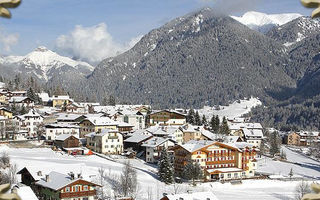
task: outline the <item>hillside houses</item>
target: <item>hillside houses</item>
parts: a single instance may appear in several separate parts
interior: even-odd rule
[[[175,142],[172,140],[168,138],[157,137],[153,137],[143,142],[141,146],[144,148],[145,148],[145,161],[149,163],[156,163],[160,157],[160,154],[163,148],[167,149],[171,147],[175,146]]]
[[[315,131],[300,131],[298,132],[290,132],[284,135],[284,144],[299,146],[309,146],[313,144],[318,143],[320,142],[320,133]]]
[[[62,123],[57,123],[53,124],[49,124],[45,125],[45,138],[48,140],[54,140],[61,135],[66,134],[74,135],[76,137],[80,137],[80,126],[74,124]]]
[[[14,119],[15,119],[19,122],[19,126],[20,128],[28,131],[28,135],[31,137],[33,137],[37,135],[38,128],[39,126],[43,121],[43,116],[42,116],[35,111],[36,110],[31,109],[27,114],[15,116]]]
[[[174,110],[163,110],[159,111],[155,111],[148,115],[149,121],[148,119],[148,124],[149,126],[153,126],[157,124],[160,125],[180,125],[180,126],[185,124],[186,122],[186,115],[182,113],[178,112]]]

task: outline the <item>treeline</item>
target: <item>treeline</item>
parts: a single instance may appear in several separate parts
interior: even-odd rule
[[[218,133],[224,135],[229,135],[230,133],[230,129],[229,129],[226,117],[223,117],[222,121],[220,123],[220,119],[218,115],[214,116],[212,116],[211,120],[208,122],[205,115],[202,115],[202,117],[200,117],[199,112],[194,110],[195,109],[190,109],[186,117],[186,122],[193,125],[198,126],[203,126],[215,133]]]
[[[260,122],[265,127],[274,127],[281,131],[285,131],[314,130],[319,130],[320,126],[320,95],[319,95],[312,98],[313,99],[308,99],[302,102],[295,102],[294,100],[277,102],[267,105],[260,106],[253,109],[252,112],[247,115],[251,117],[253,121]]]

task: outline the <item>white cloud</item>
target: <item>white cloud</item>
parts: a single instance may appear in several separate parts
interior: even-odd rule
[[[10,52],[12,47],[13,46],[17,44],[19,40],[19,34],[11,34],[7,33],[2,29],[0,29],[0,48],[1,50],[6,52]]]
[[[76,58],[82,60],[92,63],[96,63],[101,61],[106,58],[110,57],[115,56],[129,49],[135,45],[142,37],[134,38],[129,42],[125,44],[120,44],[114,41],[113,37],[111,35],[107,30],[107,26],[104,22],[95,26],[89,27],[85,27],[78,25],[68,34],[59,36],[56,41],[56,47],[57,51],[68,54],[68,55]]]

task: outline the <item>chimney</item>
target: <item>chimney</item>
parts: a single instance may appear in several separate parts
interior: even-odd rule
[[[74,180],[75,178],[74,173],[72,172],[69,173],[71,180]]]
[[[42,176],[42,171],[38,171],[37,174],[38,176]]]
[[[48,182],[50,181],[49,175],[46,175],[45,177],[45,181]]]
[[[78,178],[82,178],[81,173],[79,173],[78,176]]]

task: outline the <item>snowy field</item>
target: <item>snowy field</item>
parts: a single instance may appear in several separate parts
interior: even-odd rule
[[[6,146],[0,146],[0,152],[8,152],[12,162],[17,164],[19,169],[27,166],[36,170],[42,170],[45,174],[53,170],[63,173],[67,173],[71,171],[78,173],[81,172],[85,178],[93,180],[98,173],[98,169],[101,167],[105,168],[107,172],[120,173],[123,165],[97,156],[80,157],[76,157],[54,152],[50,149],[46,148],[10,148]],[[294,191],[296,186],[299,182],[290,181],[266,180],[246,180],[240,185],[232,185],[228,183],[223,184],[219,183],[208,183],[200,184],[196,187],[192,187],[187,184],[177,184],[176,189],[180,194],[189,190],[194,191],[211,191],[221,200],[227,200],[231,199],[236,200],[250,199],[255,200],[276,200],[278,199],[293,200],[295,195]],[[168,186],[158,181],[154,173],[155,169],[151,166],[139,160],[131,160],[131,163],[138,169],[137,173],[140,191],[137,199],[146,200],[148,192],[152,191],[152,199],[160,199],[163,193],[174,193],[174,186]],[[319,169],[307,166],[317,166],[319,164],[302,156],[300,157],[286,148],[287,153],[287,157],[291,160],[301,161],[302,166],[288,163],[281,163],[278,161],[267,160],[267,164],[264,164],[265,160],[263,158],[259,163],[260,171],[270,172],[287,174],[292,167],[295,173],[300,175],[305,173],[307,177],[320,177]]]
[[[234,118],[239,117],[250,112],[252,108],[256,107],[257,106],[262,105],[262,102],[257,98],[250,97],[252,98],[245,100],[238,100],[227,106],[219,106],[219,109],[218,109],[214,107],[204,106],[203,108],[198,110],[200,116],[205,115],[208,120],[210,120],[213,115],[217,115],[221,118],[225,116],[229,118],[230,119]]]

